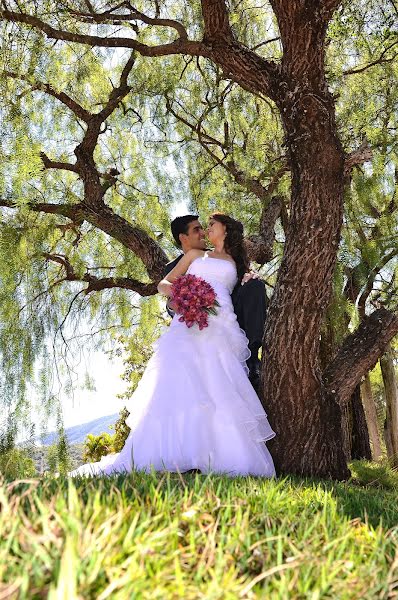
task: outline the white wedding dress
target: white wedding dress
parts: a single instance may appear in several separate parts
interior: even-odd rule
[[[200,331],[196,324],[190,329],[175,316],[170,326],[155,344],[155,351],[127,407],[130,412],[127,422],[131,431],[121,452],[103,457],[99,462],[86,464],[71,472],[72,476],[109,474],[134,470],[181,471],[199,469],[202,473],[215,472],[232,476],[248,474],[269,477],[275,475],[272,458],[264,442],[275,436],[270,426],[263,408],[247,376],[246,361],[250,355],[245,334],[239,327],[232,305],[231,294],[237,280],[236,268],[232,262],[211,257],[206,254],[192,262],[187,272],[204,278],[213,286],[219,303],[218,314],[209,316],[209,326]]]

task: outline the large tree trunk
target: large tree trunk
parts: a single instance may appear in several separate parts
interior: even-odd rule
[[[343,155],[335,134],[333,109],[329,98],[325,95],[322,103],[303,92],[302,98],[297,98],[294,110],[290,106],[290,127],[289,146],[291,150],[292,192],[291,219],[277,285],[271,302],[266,325],[264,351],[264,395],[267,407],[272,417],[272,423],[278,435],[272,449],[278,471],[345,478],[349,475],[342,446],[339,405],[323,397],[319,359],[319,341],[321,324],[329,299],[342,218]],[[303,140],[300,146],[296,143],[297,136]],[[329,113],[326,119],[326,106]]]
[[[386,405],[386,425],[385,432],[387,452],[390,463],[394,467],[398,467],[398,380],[394,365],[392,348],[389,344],[387,351],[380,360],[382,375],[385,389]]]
[[[352,407],[350,402],[341,408],[341,413],[342,441],[344,454],[348,463],[351,460],[352,454],[352,428],[353,420]]]
[[[268,314],[264,339],[263,385],[265,402],[277,435],[271,449],[278,471],[343,479],[349,475],[343,449],[341,429],[341,411],[338,404],[323,394],[320,364],[320,330],[330,295],[343,214],[343,183],[344,155],[337,136],[333,100],[324,79],[323,60],[325,27],[319,24],[305,22],[309,15],[302,14],[303,22],[297,21],[298,13],[293,16],[295,31],[288,20],[279,21],[284,48],[284,66],[288,82],[277,102],[282,116],[289,153],[292,181],[291,211],[283,258]],[[306,36],[307,50],[306,60],[299,52]],[[311,46],[313,51],[311,65],[307,63]]]
[[[372,448],[372,455],[374,461],[379,461],[382,453],[379,432],[376,406],[373,397],[369,373],[368,372],[361,387],[362,402],[364,406],[368,430]]]

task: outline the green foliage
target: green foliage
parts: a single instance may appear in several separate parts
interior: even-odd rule
[[[130,429],[126,422],[126,420],[130,413],[125,407],[120,412],[119,417],[114,426],[113,425],[114,432],[112,444],[114,452],[120,452],[124,446],[126,440],[130,432]]]
[[[34,462],[35,464],[37,475],[52,476],[56,473],[59,473],[57,450],[56,444],[49,446],[34,446],[29,450],[29,454]],[[70,444],[68,448],[68,464],[69,470],[73,470],[83,463],[83,444]]]
[[[0,472],[6,480],[14,480],[26,478],[31,478],[37,476],[34,460],[30,456],[27,449],[13,448],[6,452],[0,453]]]
[[[126,422],[126,420],[130,413],[125,407],[119,412],[119,417],[115,424],[110,428],[114,430],[114,435],[104,432],[96,436],[92,434],[88,434],[84,443],[83,462],[98,462],[102,457],[112,453],[117,453],[121,451],[130,432],[130,429]]]
[[[62,431],[57,443],[49,446],[46,451],[46,460],[49,473],[53,475],[56,474],[66,475],[70,470],[72,465],[69,450],[69,445],[65,435]]]
[[[163,327],[169,322],[162,303],[157,296],[141,300],[141,309],[139,321],[136,325],[133,335],[119,338],[119,346],[117,353],[124,356],[124,360],[125,370],[121,378],[128,383],[128,387],[124,393],[118,396],[122,399],[127,399],[131,397],[139,382],[147,364],[153,352],[153,345],[158,338]]]
[[[381,463],[376,463],[365,461],[353,461],[350,466],[352,472],[353,482],[363,486],[376,487],[382,489],[387,489],[393,491],[398,491],[398,472],[390,467],[387,460]]]
[[[96,436],[92,434],[88,434],[84,443],[84,447],[83,458],[84,462],[95,462],[99,461],[102,457],[107,455],[113,452],[113,437],[108,433],[104,432]]]
[[[193,600],[197,598],[285,598],[330,597],[350,600],[394,597],[397,572],[394,560],[397,550],[396,525],[398,517],[396,491],[354,483],[321,482],[295,478],[268,480],[250,477],[233,479],[219,476],[134,473],[128,476],[74,480],[60,478],[1,487],[2,509],[0,516],[1,543],[0,566],[3,587],[24,600],[36,595],[93,598],[112,596],[116,600],[134,597]],[[43,530],[47,539],[43,545]]]

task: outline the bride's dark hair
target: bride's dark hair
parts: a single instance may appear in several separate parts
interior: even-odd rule
[[[226,236],[224,242],[225,251],[232,256],[236,264],[237,269],[238,281],[240,283],[244,275],[249,269],[250,264],[244,244],[243,231],[243,227],[242,223],[223,213],[213,213],[211,218],[225,225],[226,229]]]

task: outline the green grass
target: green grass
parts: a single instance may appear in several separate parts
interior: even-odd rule
[[[384,467],[382,483],[370,464],[355,463],[351,483],[322,482],[291,478],[270,481],[252,478],[230,479],[218,476],[156,474],[89,480],[52,479],[0,484],[0,581],[0,598],[67,600],[82,599],[188,599],[291,598],[330,599],[398,598],[398,476]]]

